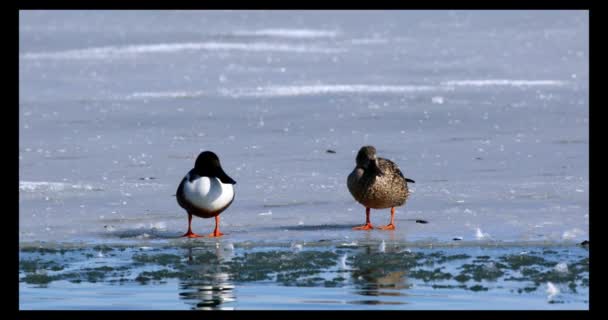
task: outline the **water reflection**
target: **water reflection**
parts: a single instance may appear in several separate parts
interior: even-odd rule
[[[410,289],[412,285],[407,281],[408,264],[396,263],[392,257],[401,256],[394,249],[381,247],[382,248],[374,248],[370,246],[363,249],[365,251],[354,257],[353,261],[354,267],[351,273],[352,280],[355,287],[354,293],[366,297],[396,297],[407,296],[404,290]],[[404,304],[407,302],[375,299],[366,299],[349,302],[355,304],[366,304],[370,305],[387,304]]]
[[[231,283],[222,279],[222,275],[220,274],[217,280],[201,281],[191,281],[183,279],[180,279],[179,296],[195,310],[217,310],[226,309],[225,304],[236,300],[233,289],[235,288]]]
[[[391,293],[378,291],[382,289],[394,289],[398,290],[411,288],[411,284],[407,283],[406,275],[406,271],[392,271],[386,272],[381,269],[374,270],[370,269],[368,270],[360,271],[356,271],[352,273],[353,278],[355,278],[355,284],[359,283],[359,288],[361,289],[360,293],[367,296],[388,295],[394,296],[395,295],[402,295],[398,292]]]
[[[236,301],[236,297],[234,291],[235,286],[230,280],[230,274],[224,271],[222,265],[231,259],[232,251],[218,245],[215,249],[197,248],[188,248],[188,262],[184,276],[180,277],[179,282],[179,297],[191,306],[193,310],[214,310],[229,309],[228,303]]]
[[[247,282],[269,281],[280,287],[317,287],[321,288],[353,286],[352,295],[360,298],[345,303],[375,305],[385,305],[405,304],[404,297],[409,295],[405,292],[412,287],[407,276],[410,269],[416,265],[416,258],[411,254],[389,245],[383,243],[362,247],[349,251],[350,255],[332,251],[303,249],[298,251],[284,249],[265,251],[247,251],[235,256],[233,246],[216,244],[209,247],[187,248],[187,261],[179,278],[179,297],[196,310],[224,309],[233,307],[236,303],[235,284]]]

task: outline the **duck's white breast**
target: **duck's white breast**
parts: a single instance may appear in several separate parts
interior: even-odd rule
[[[190,182],[187,175],[183,187],[184,197],[187,201],[196,207],[212,212],[222,209],[231,202],[234,196],[233,184],[224,184],[218,178],[203,177],[199,177]]]

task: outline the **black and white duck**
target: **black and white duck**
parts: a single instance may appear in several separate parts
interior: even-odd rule
[[[230,206],[236,196],[233,185],[237,182],[227,175],[222,168],[218,156],[210,151],[204,151],[197,157],[194,168],[189,171],[179,184],[176,195],[178,204],[188,212],[188,231],[181,237],[195,238],[201,236],[192,232],[191,226],[192,216],[204,218],[210,218],[215,217],[215,230],[207,237],[219,237],[223,235],[219,229],[220,220],[219,215]]]

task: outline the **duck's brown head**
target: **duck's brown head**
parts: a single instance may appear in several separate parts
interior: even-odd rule
[[[378,163],[378,159],[376,155],[376,148],[372,146],[363,146],[359,151],[356,158],[356,163],[357,167],[365,170],[369,170],[374,173],[381,175],[382,173],[379,167]]]

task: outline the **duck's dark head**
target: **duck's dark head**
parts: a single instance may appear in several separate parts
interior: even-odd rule
[[[369,170],[374,173],[380,175],[382,174],[378,164],[378,159],[376,155],[376,148],[372,146],[363,146],[359,151],[357,155],[356,160],[357,167],[365,170]]]
[[[200,153],[196,160],[194,169],[195,173],[200,176],[215,177],[219,179],[222,183],[233,184],[237,183],[225,173],[222,168],[218,156],[213,152],[209,151],[205,151]]]

